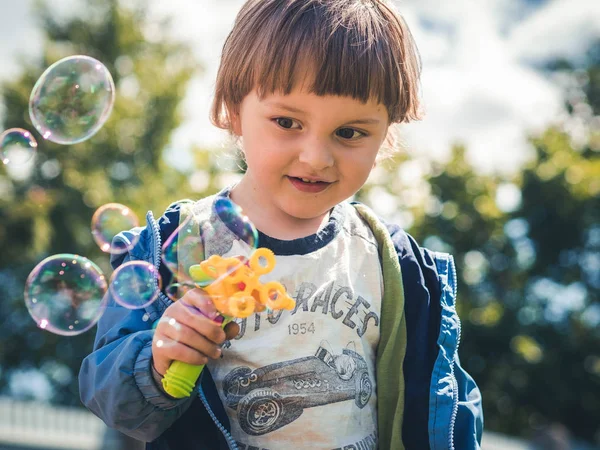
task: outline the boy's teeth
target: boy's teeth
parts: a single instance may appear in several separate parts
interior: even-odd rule
[[[301,179],[303,182],[312,183],[316,183],[319,181],[312,181],[305,178],[301,178]]]

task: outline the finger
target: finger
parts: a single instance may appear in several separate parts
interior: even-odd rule
[[[196,350],[211,358],[219,358],[221,355],[221,345],[225,340],[225,332],[211,322],[207,319],[203,318],[205,323],[201,330],[197,330],[183,323],[178,322],[175,318],[171,317],[161,319],[160,325],[156,327],[155,341],[163,336],[187,346]],[[205,334],[218,336],[218,340],[222,338],[222,342],[215,342],[210,339],[216,339],[213,337],[208,338]]]
[[[169,312],[170,316],[176,320],[179,324],[186,325],[216,344],[222,344],[226,339],[225,333],[221,327],[221,324],[208,318],[203,315],[193,311],[188,307],[181,303],[177,308],[174,308],[170,311],[166,310],[165,315]],[[161,319],[161,323],[156,327],[160,326],[162,328],[170,323],[168,319],[163,319]],[[163,323],[164,320],[167,320],[167,324]]]
[[[189,326],[178,322],[173,318],[169,318],[166,326],[161,327],[160,331],[161,335],[171,340],[185,345],[200,352],[208,357],[215,359],[221,357],[221,348],[220,343],[215,343],[200,332]],[[215,326],[207,319],[203,318],[206,323],[207,321],[208,326]],[[219,329],[219,330],[224,336],[224,332]]]
[[[173,361],[179,361],[193,365],[202,365],[208,363],[208,357],[194,349],[189,347],[186,345],[166,337],[162,337],[162,338],[153,343],[153,355],[155,367],[158,372],[162,374],[166,373],[167,369]]]
[[[238,335],[240,331],[240,327],[238,323],[234,322],[229,322],[224,328],[225,333],[226,335],[226,339],[229,340],[233,339]]]
[[[168,307],[160,321],[157,328],[165,326],[164,322],[169,318],[173,318],[179,323],[189,326],[212,341],[216,344],[222,344],[225,340],[225,333],[221,328],[221,321],[215,321],[210,319],[185,302],[182,298]]]
[[[210,295],[203,290],[198,288],[190,290],[185,296],[180,299],[185,305],[192,307],[192,311],[195,309],[211,319],[216,318],[219,314],[212,300]]]

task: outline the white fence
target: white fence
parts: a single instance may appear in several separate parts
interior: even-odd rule
[[[0,449],[11,445],[16,447],[49,450],[100,450],[106,427],[102,421],[89,412],[82,408],[70,408],[36,402],[30,402],[16,401],[9,398],[0,398]]]
[[[91,413],[83,408],[64,407],[36,402],[26,402],[0,397],[0,450],[16,449],[21,450],[128,450],[143,449],[145,444],[129,439],[117,432],[109,432],[104,423]],[[543,442],[533,443],[491,432],[484,432],[482,450],[529,450],[546,449],[590,450],[596,447],[572,443],[561,446],[549,446]]]

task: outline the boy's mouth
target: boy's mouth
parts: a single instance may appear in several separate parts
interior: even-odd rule
[[[308,179],[309,178],[287,176],[293,186],[301,192],[316,193],[320,192],[324,190],[332,184],[332,183],[324,181]]]

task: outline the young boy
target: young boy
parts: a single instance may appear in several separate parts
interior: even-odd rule
[[[214,319],[218,314],[205,293],[196,288],[174,303],[161,293],[158,301],[143,310],[128,311],[111,301],[99,324],[94,351],[84,360],[79,378],[82,402],[109,425],[147,443],[147,449],[280,449],[303,448],[336,449],[478,449],[483,426],[479,388],[460,366],[457,351],[461,325],[455,312],[456,278],[452,257],[422,249],[398,226],[382,224],[367,207],[346,202],[361,188],[385,148],[391,124],[418,119],[419,60],[410,32],[391,4],[383,0],[248,0],[242,8],[223,49],[212,114],[213,123],[238,137],[248,169],[239,183],[193,205],[199,220],[214,220],[212,206],[217,196],[228,196],[241,207],[259,231],[259,246],[272,249],[277,256],[277,267],[271,277],[283,283],[297,304],[291,312],[260,313],[222,329]],[[147,229],[122,233],[117,239],[127,240],[139,232],[139,243],[128,255],[112,258],[114,268],[131,258],[149,261],[159,269],[165,286],[171,275],[161,262],[160,246],[181,222],[182,204],[174,204],[157,223],[149,212]],[[191,397],[177,400],[164,392],[160,380],[174,360],[206,366]],[[201,309],[203,315],[194,314],[185,304]]]

